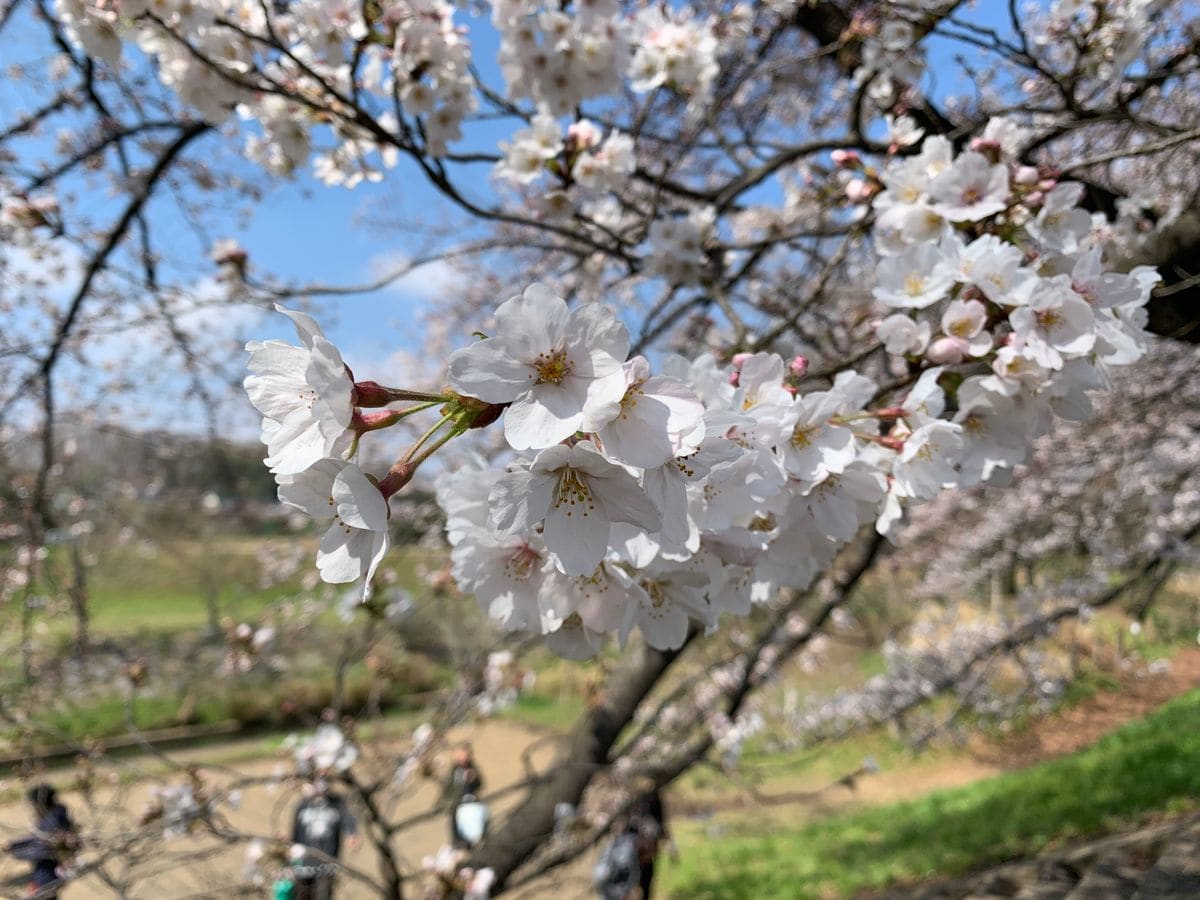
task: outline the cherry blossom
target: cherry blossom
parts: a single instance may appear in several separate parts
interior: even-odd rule
[[[339,455],[349,449],[352,436],[347,430],[351,420],[353,386],[340,353],[325,337],[319,326],[308,315],[276,306],[278,310],[293,319],[302,346],[290,345],[280,341],[252,342],[246,345],[251,355],[247,365],[254,374],[245,378],[244,385],[252,403],[263,415],[263,438],[268,450],[267,463],[275,473],[297,474],[323,458]]]
[[[512,447],[519,450],[550,447],[580,430],[594,430],[615,414],[627,385],[621,366],[629,350],[628,332],[608,308],[591,304],[568,311],[566,303],[543,285],[533,285],[520,295],[505,302],[496,310],[496,334],[455,352],[448,363],[450,384],[459,393],[491,403],[511,403],[505,415],[505,435]]]
[[[344,772],[350,769],[358,758],[359,751],[356,745],[348,739],[343,730],[334,724],[325,723],[318,726],[313,734],[303,739],[293,737],[295,762],[299,770],[304,773],[333,772]]]
[[[614,522],[624,522],[649,531],[657,531],[661,526],[661,517],[633,477],[624,469],[606,460],[591,442],[584,441],[572,446],[554,446],[540,452],[529,468],[508,473],[497,482],[489,497],[492,527],[501,534],[521,533],[544,521],[543,539],[561,571],[569,575],[590,575],[608,550],[611,527]]]
[[[1006,209],[1008,201],[1009,187],[1008,169],[1003,164],[992,164],[980,153],[970,151],[961,155],[951,166],[934,177],[928,186],[933,211],[951,221],[977,221]]]
[[[306,513],[318,521],[333,520],[321,540],[317,555],[317,567],[323,580],[336,584],[363,580],[362,598],[369,598],[372,591],[371,579],[389,547],[388,506],[378,487],[354,464],[325,459],[297,474],[277,474],[280,501]]]
[[[652,376],[646,358],[638,356],[623,365],[627,388],[611,413],[600,413],[599,418],[612,417],[597,433],[606,454],[617,461],[646,469],[658,467],[679,456],[686,456],[697,449],[704,435],[704,407],[691,389],[679,380],[666,375]]]

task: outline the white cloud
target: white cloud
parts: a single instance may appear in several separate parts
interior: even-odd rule
[[[465,281],[465,276],[446,260],[435,260],[421,265],[392,282],[383,289],[388,294],[422,305],[437,302],[460,291]],[[368,262],[368,279],[373,280],[381,279],[403,269],[411,264],[411,258],[397,250],[374,255]]]

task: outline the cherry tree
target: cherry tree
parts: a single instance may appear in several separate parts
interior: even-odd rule
[[[152,330],[171,350],[205,410],[219,410],[209,376],[226,358],[204,342],[204,310],[234,303],[277,305],[282,339],[251,343],[246,383],[282,502],[321,523],[316,570],[327,584],[353,584],[365,604],[391,541],[393,504],[414,481],[436,471],[454,579],[514,641],[531,635],[565,657],[587,658],[613,640],[624,654],[546,775],[539,777],[469,860],[438,860],[442,890],[483,896],[540,876],[582,853],[619,815],[639,774],[664,785],[710,754],[729,756],[758,728],[753,697],[790,661],[812,649],[877,561],[905,545],[904,524],[991,486],[1007,511],[984,510],[969,538],[978,559],[1038,488],[1004,487],[1032,459],[1037,485],[1063,476],[1033,452],[1068,442],[1061,421],[1087,436],[1095,396],[1136,393],[1120,370],[1174,357],[1150,333],[1194,341],[1197,237],[1197,24],[1185,3],[1063,3],[986,18],[954,2],[559,4],[505,0],[466,10],[437,0],[362,5],[334,2],[59,2],[53,7],[13,0],[0,28],[36,32],[54,57],[20,59],[12,74],[38,97],[0,133],[11,332],[3,336],[5,423],[37,422],[36,475],[22,501],[9,593],[31,583],[52,516],[57,424],[95,343],[114,330]],[[258,274],[251,251],[206,237],[220,203],[252,200],[272,179],[315,179],[334,190],[420,176],[464,227],[383,280],[454,260],[465,288],[432,309],[420,366],[403,385],[381,385],[341,352],[296,301],[373,288]],[[1055,623],[1122,594],[1106,582],[1081,587],[1066,605],[1048,598],[962,638],[930,671],[913,666],[852,705],[860,725],[978,682],[979,664],[1034,641]],[[1081,534],[1114,495],[1151,479],[1159,504],[1131,520],[1168,522],[1118,558],[1125,588],[1155,578],[1196,536],[1194,493],[1184,470],[1144,472],[1130,455],[1107,455],[1108,482],[1061,495]],[[155,233],[168,195],[213,196],[184,206],[220,273],[200,280]],[[385,865],[380,894],[399,897],[407,879],[389,848],[400,828],[375,803],[383,782],[357,782]],[[387,469],[364,460],[374,432],[395,428],[413,439]],[[586,827],[555,840],[555,808],[565,802],[586,811]],[[825,733],[844,709],[796,721],[797,732]],[[118,201],[87,202],[105,177]],[[180,806],[196,821],[214,822],[200,802]],[[950,72],[964,85],[936,86]]]

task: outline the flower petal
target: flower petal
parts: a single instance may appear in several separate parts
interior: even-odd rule
[[[503,534],[526,532],[534,525],[545,518],[552,499],[558,476],[526,471],[516,471],[505,474],[497,481],[488,496],[488,503],[490,507],[489,523],[495,532]]]
[[[566,323],[566,347],[569,357],[574,364],[576,375],[591,377],[602,377],[620,369],[628,354],[630,342],[629,332],[609,307],[596,303],[589,303],[573,309]]]
[[[532,364],[539,354],[551,352],[560,348],[568,315],[566,302],[543,284],[536,283],[529,286],[522,295],[505,301],[496,311],[496,337],[502,340],[514,359],[526,364]]]
[[[504,414],[504,430],[506,439],[513,449],[520,450],[548,448],[573,435],[581,426],[583,418],[582,409],[570,392],[557,385],[547,383],[537,385],[516,399]]]
[[[529,388],[534,379],[534,373],[528,366],[516,360],[504,342],[496,338],[482,340],[454,352],[449,359],[448,383],[456,392],[491,403],[503,403],[511,401]]]
[[[554,554],[559,570],[568,575],[580,576],[593,574],[606,553],[611,526],[602,504],[597,503],[593,509],[583,509],[581,505],[555,504],[551,505],[545,519],[544,538],[547,548]]]
[[[345,524],[355,528],[377,531],[386,531],[388,523],[388,505],[378,487],[368,479],[357,466],[348,465],[335,477],[332,487],[332,496],[336,503],[338,516]]]

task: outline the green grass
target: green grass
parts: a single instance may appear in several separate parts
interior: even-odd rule
[[[216,595],[218,615],[239,621],[256,619],[269,605],[296,591],[299,575],[283,583],[264,588],[259,586],[260,570],[255,551],[273,546],[291,546],[297,541],[313,544],[312,538],[296,537],[244,537],[168,542],[148,553],[137,547],[119,547],[107,549],[89,575],[90,628],[97,636],[118,636],[136,633],[168,634],[201,629],[208,623],[208,597]],[[417,584],[417,564],[430,553],[417,547],[394,548],[383,568],[395,570],[400,584],[412,588]],[[44,620],[51,634],[65,640],[74,632],[75,620],[66,609]],[[307,564],[299,574],[308,573]]]
[[[139,695],[131,705],[126,697],[118,695],[89,699],[85,704],[61,701],[33,717],[34,742],[40,746],[55,746],[129,734],[130,717],[138,730],[147,731],[183,725],[211,725],[234,722],[251,729],[281,729],[305,726],[333,702],[333,681],[325,671],[291,672],[266,680],[256,679],[193,689],[191,700],[185,706],[182,695]],[[449,679],[445,670],[414,657],[406,664],[397,668],[377,696],[381,708],[390,712],[413,709],[426,699],[427,692],[438,689]],[[363,663],[347,670],[341,708],[351,714],[364,709],[376,686]],[[19,736],[15,730],[0,729],[0,751]]]
[[[141,697],[131,706],[126,699],[112,697],[54,711],[39,723],[47,737],[56,740],[80,742],[90,739],[127,733],[130,714],[135,728],[143,731],[170,727],[182,724],[178,719],[179,701],[172,697]],[[217,698],[208,698],[197,703],[187,723],[209,725],[228,720],[227,711]]]
[[[670,897],[733,900],[740,898],[827,898],[943,874],[953,874],[1039,851],[1052,842],[1109,831],[1153,811],[1190,807],[1200,792],[1200,690],[1173,701],[1145,719],[1126,726],[1077,754],[960,788],[937,792],[921,799],[840,815],[787,831],[774,824],[751,834],[707,840],[680,829],[683,862],[665,869]]]
[[[572,696],[561,699],[537,693],[521,694],[514,705],[503,711],[502,716],[525,724],[557,731],[566,731],[578,718],[584,709],[583,698]]]

